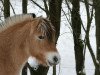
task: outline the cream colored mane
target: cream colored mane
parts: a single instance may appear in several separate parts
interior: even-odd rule
[[[33,14],[31,13],[29,14],[21,14],[10,17],[6,18],[5,21],[0,24],[0,32],[4,31],[5,30],[10,27],[22,22],[29,20],[33,20],[33,19],[35,20],[33,21],[38,20],[39,24],[38,26],[37,24],[37,30],[39,30],[48,37],[49,37],[49,40],[52,36],[52,29],[55,33],[55,30],[50,21],[47,19],[42,18],[42,16],[36,18],[33,18]]]
[[[0,24],[0,31],[1,33],[4,29],[5,30],[10,27],[16,24],[17,23],[24,22],[22,21],[28,20],[32,20],[33,18],[32,14],[22,14],[24,15],[20,14],[22,15],[18,15],[10,17],[9,16],[6,20],[5,18],[5,21]]]

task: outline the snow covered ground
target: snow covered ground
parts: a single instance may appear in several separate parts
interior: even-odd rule
[[[57,45],[57,47],[61,56],[61,62],[58,66],[57,64],[57,75],[76,75],[75,67],[75,63],[74,50],[73,38],[70,28],[69,24],[64,19],[64,17],[62,17],[61,23],[61,27],[60,34]],[[90,54],[87,48],[86,53],[86,62],[85,60],[86,69],[85,67],[86,73],[88,75],[93,75],[94,73],[94,66],[92,60],[90,56]],[[37,6],[33,5],[30,1],[28,4],[28,13],[32,13],[32,12],[36,14],[38,16],[42,16],[40,15],[45,16],[46,16],[44,12],[40,10]],[[94,52],[96,52],[95,36],[95,26],[94,19],[93,21],[90,34],[91,45],[92,45]],[[21,8],[21,0],[11,0],[11,4],[12,4],[15,10],[16,14],[20,14],[22,13]],[[84,25],[86,25],[86,15],[85,11],[84,4],[81,3],[81,9],[80,7],[81,11],[81,16],[83,20]],[[50,69],[48,73],[48,75],[52,75],[52,67],[50,67]],[[42,5],[43,3],[42,4],[40,0],[38,3]],[[11,15],[14,15],[12,11],[12,8],[11,11]],[[84,32],[82,31],[83,32],[82,36],[84,36]],[[64,8],[67,7],[63,5]],[[64,9],[65,10],[67,11],[67,9]]]

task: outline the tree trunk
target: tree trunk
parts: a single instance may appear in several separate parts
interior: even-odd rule
[[[100,0],[94,0],[95,10],[95,17],[96,29],[96,38],[97,50],[97,59],[100,65],[100,1]],[[95,69],[95,75],[100,75],[100,66],[98,67],[99,69]]]
[[[56,31],[56,42],[58,38],[60,33],[60,26],[61,16],[61,12],[62,0],[49,0],[49,7],[50,19],[52,23],[55,27]]]
[[[49,7],[50,19],[52,23],[55,27],[56,33],[56,42],[57,42],[60,32],[60,26],[61,16],[61,12],[62,0],[49,0]],[[53,69],[53,75],[56,75],[56,66],[54,66]]]
[[[26,14],[27,12],[27,4],[28,0],[22,0],[22,13]]]
[[[10,16],[10,1],[8,0],[4,0],[4,18],[6,18]]]
[[[82,41],[80,37],[81,33],[81,23],[79,11],[80,11],[79,8],[80,10],[79,0],[72,0],[72,5],[73,5],[71,14],[72,26],[73,31],[74,45],[75,55],[76,67],[76,71],[77,75],[84,75],[83,70],[83,61],[84,63],[83,58],[83,46]]]

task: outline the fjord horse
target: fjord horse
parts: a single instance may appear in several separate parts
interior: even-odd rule
[[[35,59],[35,62],[36,60],[38,64],[41,64],[45,66],[50,66],[58,64],[60,60],[60,56],[57,50],[55,43],[55,30],[53,26],[49,20],[45,18],[40,17],[34,18],[33,18],[32,14],[25,14],[23,15],[18,15],[11,17],[7,18],[0,26],[0,75],[20,75],[22,69],[25,64],[28,60],[30,58],[34,61],[33,59]],[[31,61],[30,66],[34,66],[34,65]]]

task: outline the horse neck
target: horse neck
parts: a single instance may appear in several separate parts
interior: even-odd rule
[[[0,39],[1,41],[6,41],[9,40],[9,42],[12,42],[14,44],[19,45],[21,43],[26,40],[27,37],[29,35],[29,25],[26,24],[27,22],[18,23],[19,24],[13,25],[12,27],[10,27],[9,28],[1,32],[0,32]],[[14,42],[14,43],[13,42]]]
[[[27,60],[29,56],[27,44],[25,43],[27,43],[26,40],[28,39],[30,31],[30,26],[25,22],[21,23],[20,23],[8,28],[5,30],[1,32],[0,31],[0,62],[2,66],[3,64],[4,70],[6,67],[8,72],[9,70],[9,68],[14,75],[17,73],[15,72],[20,72],[20,70],[23,66],[23,65]],[[5,63],[7,60],[7,64],[6,65],[2,63]],[[1,60],[2,58],[2,56],[4,60]],[[0,67],[1,70],[3,68],[1,67]],[[7,75],[11,75],[13,74],[9,74]],[[12,64],[12,66],[9,65]],[[0,74],[2,74],[1,72]]]
[[[29,26],[30,25],[25,25],[24,23],[22,24],[23,23],[19,24],[17,26],[17,24],[12,27],[11,27],[0,33],[0,43],[1,41],[0,46],[2,49],[2,51],[0,48],[0,52],[3,51],[5,51],[1,53],[4,53],[6,51],[7,52],[9,52],[4,54],[9,55],[10,55],[10,56],[12,59],[13,60],[19,61],[20,60],[19,64],[20,63],[21,63],[26,60],[29,55],[28,56],[28,51],[26,50],[24,50],[26,45],[26,41],[29,35],[29,31],[30,33],[29,29],[30,31]],[[17,64],[18,63],[14,62],[15,63]],[[8,50],[10,51],[7,51]]]

